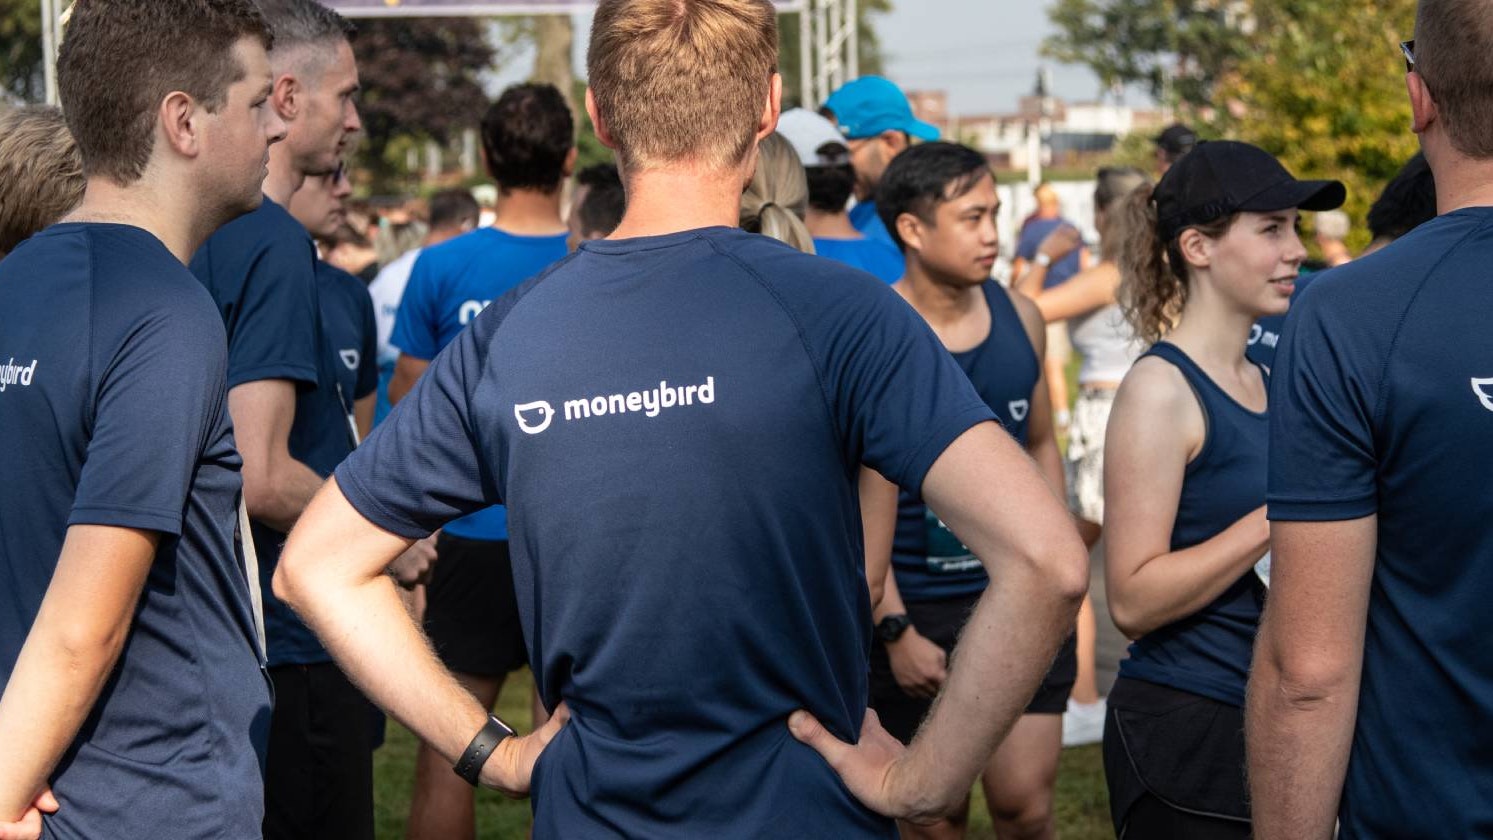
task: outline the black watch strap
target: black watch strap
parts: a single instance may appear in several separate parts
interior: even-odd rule
[[[877,624],[874,629],[875,636],[884,643],[896,642],[912,626],[907,614],[891,614],[884,617]]]
[[[456,774],[475,787],[479,785],[481,769],[499,744],[505,739],[516,735],[516,731],[495,716],[490,714],[487,722],[473,739],[453,769]]]

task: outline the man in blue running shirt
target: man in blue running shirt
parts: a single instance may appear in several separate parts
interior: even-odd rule
[[[225,397],[226,343],[222,321],[184,262],[214,229],[258,206],[269,145],[284,137],[285,125],[269,106],[271,29],[250,0],[79,0],[58,56],[58,89],[87,181],[82,203],[60,222],[23,241],[0,265],[0,438],[8,443],[0,457],[0,825],[0,838],[251,837],[260,833],[270,702],[251,582],[234,532],[242,482]]]
[[[347,20],[314,0],[258,0],[277,37],[270,57],[276,83],[270,104],[288,124],[286,140],[273,148],[261,207],[218,230],[193,256],[190,268],[215,299],[227,330],[229,407],[238,448],[244,460],[244,496],[265,583],[274,570],[285,535],[317,489],[353,447],[348,402],[338,392],[337,371],[321,317],[315,249],[307,230],[284,209],[305,178],[334,173],[352,136],[361,126],[353,100],[360,86]],[[270,838],[321,836],[372,837],[372,762],[367,703],[311,632],[264,586],[269,665],[276,696],[266,777],[265,835]]]
[[[894,838],[894,816],[928,820],[953,809],[1033,693],[1073,622],[1087,580],[1087,558],[1065,509],[926,325],[888,286],[870,275],[734,228],[759,143],[775,129],[781,101],[775,6],[767,0],[602,0],[590,33],[588,109],[603,141],[617,150],[629,201],[620,227],[495,301],[435,358],[420,382],[317,498],[291,536],[276,583],[364,687],[466,778],[518,796],[534,791],[534,837]],[[955,653],[943,694],[917,739],[905,749],[866,713],[870,612],[856,490],[862,463],[924,497],[1001,582],[983,594]],[[499,501],[508,504],[513,573],[524,639],[551,722],[520,738],[447,672],[406,615],[381,568],[409,543],[455,518]]]
[[[858,203],[850,209],[850,219],[855,228],[867,237],[878,240],[895,249],[897,245],[876,210],[875,197],[881,177],[892,160],[911,145],[913,138],[931,142],[939,139],[938,128],[916,118],[905,95],[895,83],[878,76],[865,76],[847,83],[832,93],[820,111],[834,121],[846,140],[856,177],[854,193]]]
[[[1493,0],[1420,0],[1414,40],[1402,44],[1414,128],[1434,177],[1438,215],[1374,254],[1319,275],[1288,314],[1271,373],[1268,502],[1272,541],[1271,589],[1257,640],[1247,699],[1247,736],[1255,837],[1292,840],[1490,836],[1493,825],[1493,650],[1485,641],[1489,593],[1493,593],[1493,407],[1493,291],[1488,267],[1493,258],[1493,39]]]
[[[494,224],[421,251],[405,290],[390,342],[401,349],[388,394],[396,409],[437,356],[493,300],[567,255],[570,230],[560,213],[561,188],[574,167],[574,117],[559,90],[548,84],[521,84],[506,89],[482,119],[484,157],[501,193]],[[488,709],[495,704],[507,674],[528,664],[513,585],[506,510],[496,505],[447,524],[436,541],[436,563],[426,586],[424,629],[440,659]],[[475,819],[473,790],[451,774],[440,755],[426,744],[418,752],[410,821],[412,838],[470,835]]]

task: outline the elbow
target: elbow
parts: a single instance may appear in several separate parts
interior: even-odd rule
[[[116,660],[122,650],[128,635],[133,613],[132,609],[117,621],[98,623],[74,619],[59,627],[54,637],[54,648],[58,661],[66,664],[71,671],[107,671]]]
[[[1033,569],[1051,598],[1076,612],[1088,591],[1089,581],[1089,555],[1076,531],[1070,527],[1058,530],[1020,550],[1024,564]]]
[[[242,474],[244,503],[251,518],[257,521],[268,523],[279,522],[281,518],[280,494],[278,493],[272,470],[266,464],[256,464],[246,459]]]
[[[1114,624],[1126,639],[1134,641],[1142,637],[1155,628],[1140,614],[1134,610],[1119,597],[1113,588],[1107,590],[1109,613]]]
[[[305,580],[309,572],[303,554],[292,539],[287,541],[272,577],[271,587],[275,597],[299,614],[303,612],[307,593],[315,587]]]
[[[1288,708],[1301,711],[1312,711],[1337,704],[1345,698],[1356,694],[1356,669],[1338,658],[1318,652],[1303,651],[1295,654],[1273,656],[1270,661],[1271,667],[1255,669],[1256,675],[1268,680],[1268,675],[1273,672],[1273,686],[1267,683],[1264,687],[1272,690],[1276,702]]]

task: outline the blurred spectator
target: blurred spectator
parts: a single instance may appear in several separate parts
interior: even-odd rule
[[[1320,212],[1315,215],[1314,224],[1316,232],[1316,242],[1321,250],[1324,261],[1328,267],[1336,267],[1349,262],[1352,258],[1345,241],[1351,229],[1351,223],[1347,214],[1340,210]]]
[[[1361,256],[1377,251],[1422,224],[1436,217],[1437,211],[1434,176],[1423,154],[1417,152],[1388,184],[1370,209],[1367,218],[1372,240]]]
[[[894,283],[904,275],[904,261],[900,252],[880,239],[869,237],[859,231],[851,220],[847,207],[856,179],[845,140],[828,119],[804,109],[794,109],[783,113],[777,132],[790,142],[804,167],[808,186],[808,207],[805,221],[818,254],[868,271],[888,283]]]
[[[1197,145],[1198,139],[1195,133],[1187,126],[1177,123],[1168,127],[1154,139],[1158,177],[1165,174],[1173,165]]]
[[[0,258],[11,251],[23,240],[56,222],[76,206],[82,198],[85,185],[81,159],[59,109],[47,106],[24,106],[0,112]]]
[[[572,252],[583,242],[608,237],[621,222],[626,206],[626,192],[617,167],[611,164],[597,164],[581,170],[577,176],[577,186],[573,194],[567,222],[571,232],[569,247]]]

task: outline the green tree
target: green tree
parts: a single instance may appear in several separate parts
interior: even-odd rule
[[[0,0],[0,83],[5,93],[25,101],[39,102],[44,98],[43,55],[41,43],[41,21],[40,4],[35,0]]]
[[[1158,100],[1188,110],[1204,110],[1213,100],[1214,85],[1241,57],[1245,43],[1241,33],[1250,26],[1243,0],[1058,0],[1049,9],[1049,18],[1058,31],[1043,43],[1042,54],[1063,62],[1085,65],[1091,69],[1106,88],[1141,84]]]
[[[1249,39],[1247,54],[1218,86],[1219,112],[1213,129],[1221,135],[1251,142],[1277,155],[1297,177],[1336,178],[1348,185],[1347,211],[1357,224],[1351,246],[1364,246],[1369,238],[1364,226],[1367,210],[1384,185],[1419,147],[1409,128],[1411,118],[1403,78],[1403,63],[1396,43],[1413,30],[1416,0],[1385,0],[1368,7],[1355,0],[1251,0],[1258,24]]]

